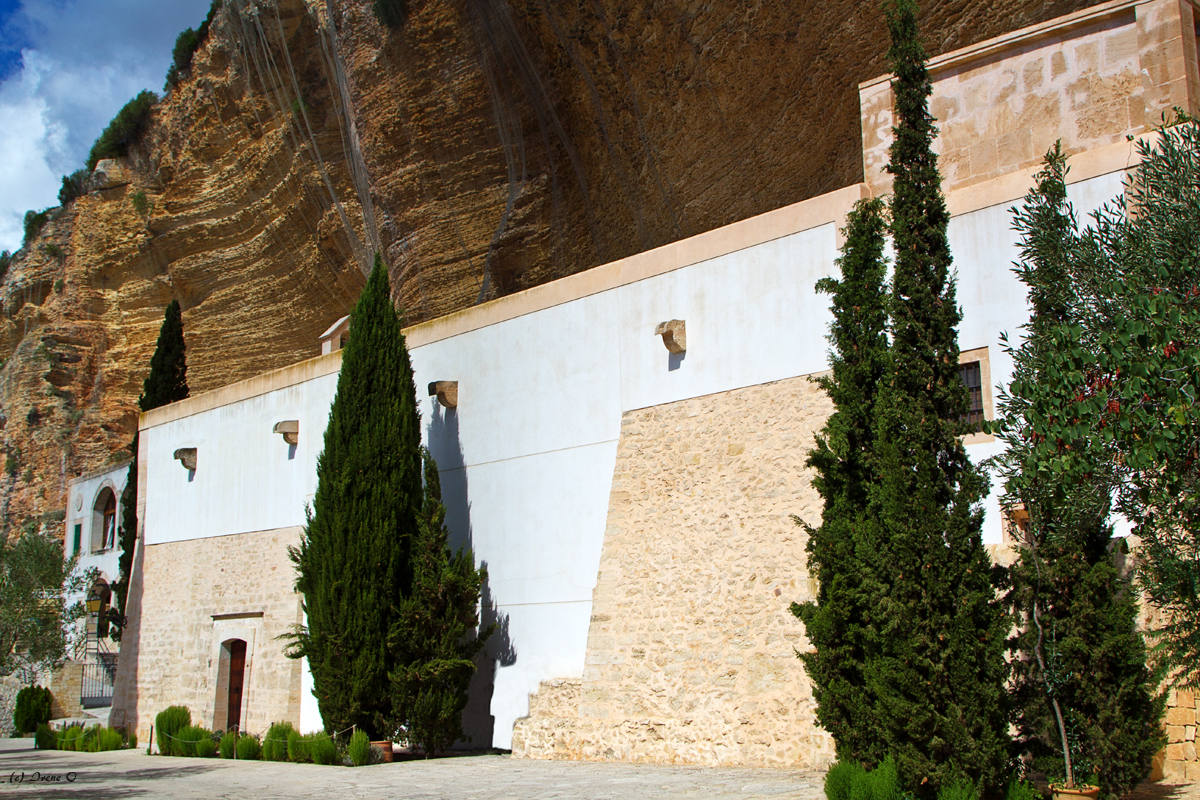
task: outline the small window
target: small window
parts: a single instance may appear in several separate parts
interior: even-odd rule
[[[102,549],[107,550],[111,549],[115,546],[116,532],[116,502],[115,495],[110,491],[103,511],[103,524]]]
[[[1003,542],[1023,542],[1028,541],[1030,518],[1025,506],[1021,504],[1005,511],[1003,515]]]
[[[117,501],[114,492],[111,487],[106,487],[101,490],[94,503],[90,529],[90,553],[102,553],[115,547],[116,533]]]
[[[968,424],[973,431],[979,431],[985,418],[982,371],[980,360],[959,364],[958,370],[960,378],[968,389],[969,397],[969,410],[962,420]]]
[[[82,524],[75,524],[73,530],[73,547],[72,554],[77,554],[81,551],[82,528]]]

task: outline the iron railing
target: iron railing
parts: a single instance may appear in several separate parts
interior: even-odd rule
[[[93,630],[89,630],[86,643],[80,702],[85,709],[111,706],[118,659],[118,654],[111,649],[105,640],[98,637]]]

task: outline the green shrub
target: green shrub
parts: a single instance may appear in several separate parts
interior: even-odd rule
[[[85,169],[80,169],[71,174],[62,178],[62,184],[58,196],[59,204],[64,207],[76,199],[86,194],[86,183],[90,173]]]
[[[285,761],[289,759],[290,735],[296,731],[289,721],[273,723],[264,736],[262,744],[262,756],[264,760],[273,761]]]
[[[197,742],[195,746],[195,753],[198,758],[213,758],[216,754],[217,746],[210,735]]]
[[[49,726],[45,721],[38,725],[35,735],[35,749],[50,750],[57,749],[57,744],[58,738],[55,732]]]
[[[353,735],[350,740],[347,751],[353,766],[363,766],[369,764],[371,760],[371,746],[368,734],[364,731],[358,730]]]
[[[976,787],[968,781],[953,781],[943,786],[938,790],[937,800],[979,800],[979,793]]]
[[[49,257],[61,261],[65,256],[65,252],[62,247],[54,243],[43,243],[40,248],[43,253]]]
[[[13,257],[11,252],[7,250],[0,251],[0,280],[3,280],[11,264]]]
[[[221,0],[213,0],[206,18],[197,31],[189,27],[178,35],[172,53],[172,63],[167,74],[165,89],[169,91],[173,87],[177,86],[181,79],[189,74],[194,55],[201,45],[206,41],[212,20],[221,4]]]
[[[824,790],[827,800],[903,800],[906,796],[901,787],[898,773],[893,759],[889,756],[874,770],[869,772],[855,762],[840,762],[832,766],[825,776]],[[942,798],[938,800],[968,800],[968,798]]]
[[[87,167],[89,171],[94,170],[98,162],[103,159],[125,157],[129,154],[130,148],[138,142],[148,128],[153,107],[159,98],[151,91],[142,91],[119,111],[92,146],[87,159]]]
[[[374,14],[380,23],[392,30],[396,30],[402,27],[407,17],[407,0],[374,0],[372,7]]]
[[[134,732],[129,734],[128,741],[128,747],[131,749],[137,749],[138,741],[136,732]]]
[[[23,247],[28,247],[30,243],[35,240],[50,219],[50,213],[52,209],[46,209],[40,212],[36,212],[31,210],[26,212],[23,223]]]
[[[175,734],[174,745],[178,748],[171,753],[174,755],[188,757],[197,757],[197,745],[207,739],[211,741],[211,732],[202,727],[189,725]]]
[[[1042,795],[1039,789],[1032,783],[1019,778],[1015,778],[1008,784],[1005,795],[1005,800],[1042,800]]]
[[[160,754],[165,755],[183,755],[176,741],[181,731],[191,725],[191,719],[190,710],[184,706],[170,706],[156,716],[155,725],[157,743]]]
[[[77,750],[77,744],[84,732],[83,727],[79,725],[72,725],[65,729],[59,741],[59,749],[69,751],[73,751]]]
[[[82,752],[93,753],[98,751],[98,743],[101,726],[97,725],[93,725],[84,729],[83,733],[76,741],[76,751]]]
[[[863,788],[862,800],[904,800],[905,794],[902,789],[898,772],[894,759],[890,755],[872,771],[866,773],[862,782]]]
[[[52,696],[49,690],[37,685],[23,688],[17,694],[13,715],[13,721],[16,731],[23,734],[35,732],[40,724],[48,722],[51,717]]]
[[[110,728],[103,728],[98,731],[97,740],[97,752],[103,752],[122,749],[124,745],[123,737],[120,731]]]
[[[231,759],[234,757],[237,740],[236,733],[231,730],[223,735],[219,741],[218,748],[221,758],[226,759]]]
[[[131,203],[136,211],[139,215],[145,216],[149,208],[149,202],[144,191],[139,190],[130,196]]]
[[[331,765],[339,763],[339,755],[337,746],[332,737],[324,733],[307,734],[305,738],[309,740],[308,749],[313,762],[320,765]]]
[[[857,762],[838,762],[831,766],[825,777],[824,786],[825,797],[829,800],[852,800],[855,785],[864,779],[866,772]]]
[[[307,763],[311,762],[311,755],[309,751],[309,741],[298,732],[294,730],[290,730],[287,735],[287,759],[295,763]]]
[[[257,738],[252,735],[245,734],[238,737],[236,748],[236,755],[237,759],[246,760],[261,760],[262,748]]]

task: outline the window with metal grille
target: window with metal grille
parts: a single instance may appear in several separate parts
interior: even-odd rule
[[[969,395],[969,410],[962,420],[968,424],[972,430],[979,431],[984,418],[984,406],[981,361],[976,361],[959,364],[958,370],[960,378],[967,387]]]

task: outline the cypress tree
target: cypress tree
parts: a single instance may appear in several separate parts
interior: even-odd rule
[[[378,254],[371,276],[351,314],[351,337],[343,351],[342,365],[317,468],[318,485],[300,545],[289,552],[297,570],[296,588],[302,595],[308,626],[295,631],[287,655],[307,658],[323,722],[329,733],[356,725],[377,737],[395,733],[388,680],[397,663],[388,646],[389,625],[413,587],[413,570],[409,555],[419,532],[419,516],[423,501],[419,420],[412,369],[398,315],[392,303],[387,272]]]
[[[181,309],[178,301],[174,300],[167,307],[150,365],[150,371],[143,384],[143,390],[138,401],[139,409],[144,412],[187,398],[189,394],[186,375],[186,349],[183,331]],[[121,550],[119,561],[119,578],[112,588],[117,600],[116,607],[109,611],[110,638],[119,641],[121,631],[125,623],[125,610],[137,534],[138,456],[139,439],[136,430],[131,449],[133,457],[121,497],[122,515],[118,537]]]
[[[965,779],[987,791],[999,788],[1009,777],[1005,642],[1009,621],[996,595],[1000,580],[981,542],[981,501],[988,489],[987,477],[969,461],[959,437],[967,407],[967,392],[958,374],[959,352],[956,329],[960,319],[947,234],[948,217],[932,143],[937,132],[927,106],[932,88],[918,34],[915,0],[897,0],[888,7],[896,120],[888,170],[894,177],[891,217],[895,262],[889,307],[892,344],[888,372],[876,403],[877,483],[871,488],[870,519],[856,545],[864,565],[865,581],[875,605],[865,671],[879,737],[874,764],[892,754],[906,789],[924,796]]]
[[[874,424],[876,396],[887,369],[886,304],[884,245],[885,223],[883,202],[875,199],[860,201],[848,216],[843,251],[837,263],[842,279],[824,278],[816,288],[832,295],[831,373],[817,380],[833,401],[835,411],[819,435],[806,463],[817,471],[812,483],[825,502],[820,527],[813,528],[793,518],[808,530],[808,570],[818,578],[817,602],[792,605],[792,612],[804,622],[807,637],[815,651],[799,655],[813,683],[819,723],[835,738],[839,762],[860,762],[868,758],[876,737],[863,671],[866,625],[871,613],[870,598],[864,594],[855,548],[855,532],[861,525],[874,478]]]
[[[1017,721],[1021,748],[1033,755],[1035,767],[1069,783],[1098,782],[1105,797],[1121,796],[1148,775],[1152,757],[1164,742],[1158,725],[1164,698],[1153,696],[1144,641],[1136,629],[1137,601],[1129,579],[1117,568],[1109,516],[1111,499],[1120,482],[1103,444],[1080,436],[1068,449],[1048,451],[1038,445],[1046,433],[1042,420],[1072,418],[1071,406],[1081,392],[1075,356],[1060,344],[1079,320],[1079,296],[1072,288],[1072,252],[1077,245],[1075,220],[1066,199],[1066,159],[1058,145],[1048,155],[1035,189],[1014,216],[1014,227],[1022,236],[1022,257],[1015,271],[1028,288],[1032,313],[1021,348],[1013,351],[1014,375],[1008,391],[1002,393],[998,436],[1009,446],[997,462],[1005,482],[1007,506],[1023,505],[1028,525],[1016,530],[1023,546],[1011,571],[1013,587],[1008,598],[1023,622],[1013,643]],[[1091,395],[1104,378],[1095,369],[1081,393]]]
[[[473,554],[468,547],[453,553],[449,546],[437,467],[429,450],[422,448],[425,481],[424,500],[412,553],[413,592],[399,604],[396,620],[392,625],[389,645],[397,666],[391,675],[392,707],[396,724],[405,726],[410,741],[429,755],[447,748],[463,736],[461,720],[468,698],[468,687],[476,668],[474,660],[495,626],[474,635],[479,623],[478,604],[482,584],[486,579],[486,567],[475,568]]]

